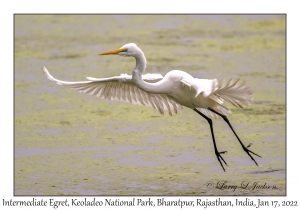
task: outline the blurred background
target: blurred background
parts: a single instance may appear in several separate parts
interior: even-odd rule
[[[15,46],[14,70],[14,146],[14,195],[286,195],[286,19],[285,15],[14,15]],[[55,84],[46,78],[41,68],[45,65],[54,77],[67,81],[84,81],[86,76],[98,78],[116,76],[122,73],[131,74],[135,64],[134,58],[126,58],[118,56],[97,56],[101,52],[120,47],[129,42],[135,42],[143,51],[147,59],[146,73],[158,73],[165,75],[169,70],[178,69],[185,71],[198,78],[208,78],[239,77],[245,80],[255,93],[255,101],[253,105],[241,110],[226,104],[233,112],[229,119],[245,145],[252,144],[250,149],[263,157],[255,157],[260,166],[256,166],[244,151],[227,125],[223,120],[214,120],[214,130],[219,151],[229,151],[223,156],[228,165],[224,173],[214,153],[209,126],[205,120],[188,108],[184,108],[175,116],[162,115],[150,108],[117,101],[107,101],[79,93]],[[226,185],[240,185],[244,182],[249,183],[249,188],[227,189],[220,189],[220,183],[227,181]],[[271,190],[250,188],[256,181],[259,185],[272,186]]]

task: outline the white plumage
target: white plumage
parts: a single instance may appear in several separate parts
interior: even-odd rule
[[[83,93],[95,96],[103,99],[112,100],[117,100],[151,107],[157,110],[162,114],[166,111],[171,115],[176,112],[184,106],[192,109],[202,116],[209,122],[214,143],[215,152],[219,162],[224,170],[221,160],[226,164],[221,155],[224,152],[218,152],[215,142],[212,126],[212,122],[210,118],[214,118],[220,116],[227,122],[242,146],[245,152],[250,156],[253,161],[257,164],[250,153],[260,156],[254,153],[245,147],[233,129],[227,117],[232,112],[222,105],[225,101],[239,108],[249,105],[253,102],[254,95],[250,88],[242,80],[233,78],[220,80],[214,79],[198,79],[185,72],[178,70],[173,70],[167,73],[164,77],[159,74],[143,74],[146,68],[146,59],[143,52],[133,43],[129,43],[118,49],[105,52],[98,55],[107,55],[111,54],[134,57],[136,60],[136,65],[131,75],[123,74],[108,78],[97,78],[87,77],[87,81],[72,82],[62,81],[54,78],[44,66],[43,70],[48,79],[55,82],[59,85],[62,85]]]
[[[48,79],[55,82],[59,85],[62,85],[73,89],[79,92],[95,96],[103,99],[110,100],[117,100],[146,106],[151,107],[157,110],[162,114],[164,114],[164,110],[167,111],[171,115],[173,113],[177,113],[178,109],[182,109],[182,106],[171,99],[165,94],[155,94],[146,92],[137,87],[133,82],[131,75],[123,74],[122,75],[109,78],[97,78],[87,77],[88,81],[72,82],[68,82],[55,79],[48,71],[44,66],[43,70]],[[162,75],[158,74],[147,74],[143,75],[143,79],[148,82],[156,82],[162,79]]]
[[[146,106],[154,108],[162,114],[166,111],[171,115],[173,113],[177,113],[177,110],[182,108],[181,104],[191,108],[195,108],[207,116],[215,118],[215,117],[219,116],[200,105],[207,99],[208,105],[206,105],[227,116],[231,111],[223,106],[221,105],[226,101],[239,108],[249,105],[253,102],[253,92],[239,79],[220,80],[214,79],[213,80],[193,78],[189,75],[184,75],[187,73],[177,70],[172,71],[167,75],[168,80],[175,75],[179,75],[183,73],[183,77],[181,80],[181,87],[175,87],[175,83],[173,86],[174,90],[171,94],[159,93],[161,94],[147,92],[137,87],[134,82],[131,75],[123,74],[108,78],[97,78],[87,77],[88,81],[70,82],[59,80],[53,77],[44,66],[43,70],[48,79],[55,82],[59,85],[62,85],[73,89],[79,92],[91,95],[108,100],[117,100]],[[145,82],[154,83],[163,79],[163,76],[159,74],[146,74],[141,76]],[[176,94],[179,88],[183,92],[190,92],[193,96],[193,98],[187,98],[190,94],[183,96],[186,98],[191,99],[191,103],[183,103],[182,97],[179,98]]]

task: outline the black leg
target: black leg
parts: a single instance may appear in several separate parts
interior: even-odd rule
[[[262,157],[248,149],[251,145],[251,143],[246,147],[242,142],[236,133],[228,119],[225,115],[221,114],[210,108],[208,108],[209,110],[222,117],[224,120],[229,126],[240,143],[243,149],[250,157],[255,163],[257,165],[258,165],[254,158],[252,157],[250,153],[251,153],[259,157]]]
[[[216,155],[218,160],[222,167],[225,173],[225,168],[224,168],[222,163],[221,160],[227,165],[227,164],[221,155],[222,154],[226,153],[226,151],[220,152],[217,150],[217,148],[214,136],[213,128],[212,124],[212,120],[206,116],[196,109],[192,109],[200,115],[207,120],[210,126],[211,133],[213,141],[215,152]]]

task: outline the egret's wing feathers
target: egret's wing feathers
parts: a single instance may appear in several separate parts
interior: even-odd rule
[[[242,108],[249,105],[253,103],[254,98],[254,94],[252,90],[245,84],[245,81],[243,81],[238,78],[232,78],[228,79],[215,80],[209,80],[197,79],[194,81],[200,81],[204,83],[210,81],[214,81],[212,85],[206,84],[207,88],[206,89],[206,93],[210,94],[206,96],[217,103],[212,107],[216,111],[226,116],[228,116],[231,112],[230,110],[222,105],[225,101],[230,103],[238,108]],[[211,118],[217,118],[218,116],[212,112],[207,109],[201,108],[197,108],[200,112]],[[202,94],[205,96],[205,90]],[[202,85],[197,85],[200,87]],[[195,87],[196,93],[197,91]],[[200,90],[202,89],[197,89]]]
[[[217,89],[218,84],[218,80],[216,79],[202,79],[194,78],[190,78],[188,79],[182,79],[181,82],[185,85],[189,86],[189,87],[194,89],[196,92],[195,98],[200,94],[202,93],[204,97],[207,97]]]
[[[100,81],[98,82],[105,81],[114,81],[127,82],[132,82],[132,75],[124,74],[119,75],[121,76],[116,76],[108,78],[101,78],[85,77],[90,81]],[[143,80],[144,80],[148,82],[155,82],[159,81],[164,77],[160,74],[151,74],[147,73],[149,74],[142,75]]]
[[[213,94],[214,96],[220,98],[218,99],[226,101],[239,108],[243,108],[245,106],[251,105],[253,102],[254,98],[254,94],[250,87],[248,87],[244,81],[238,78],[237,79],[233,78],[229,78],[231,79],[223,79],[219,80],[219,84],[217,89]]]
[[[116,76],[108,78],[100,78],[86,77],[89,81],[99,82],[108,81],[118,81],[122,80],[126,81],[127,80],[131,80],[131,76],[126,74],[125,76],[125,73],[123,77],[122,75],[120,76]]]
[[[194,89],[196,93],[194,98],[197,98],[200,94],[204,97],[208,98],[216,102],[212,108],[216,111],[226,116],[228,116],[231,112],[230,110],[222,105],[225,101],[230,103],[235,106],[239,108],[243,108],[245,106],[250,105],[253,101],[254,95],[252,91],[245,83],[245,82],[239,79],[229,78],[231,79],[223,79],[218,81],[217,79],[208,79],[188,78],[184,78],[181,80],[182,84]],[[198,111],[211,118],[216,118],[219,116],[205,108],[196,107]]]
[[[109,100],[116,100],[129,102],[134,104],[138,104],[146,106],[152,107],[157,110],[162,114],[164,114],[164,110],[168,111],[169,114],[172,115],[172,113],[177,113],[177,110],[182,108],[182,106],[171,99],[165,94],[158,94],[148,93],[140,89],[133,83],[131,75],[123,74],[121,76],[117,76],[109,78],[95,78],[87,77],[88,81],[70,82],[58,80],[51,75],[45,67],[43,67],[43,70],[48,79],[60,85],[66,86],[75,90],[86,94],[93,95],[97,97]],[[163,77],[159,74],[147,74],[143,75],[143,79],[148,82],[160,81]]]

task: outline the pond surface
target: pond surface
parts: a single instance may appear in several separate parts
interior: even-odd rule
[[[14,191],[15,195],[286,195],[286,49],[285,15],[265,15],[15,15],[15,67],[14,78],[15,112]],[[135,42],[144,52],[147,58],[147,72],[165,74],[172,69],[181,69],[198,78],[242,77],[255,93],[255,103],[243,110],[227,105],[233,112],[229,119],[245,145],[252,143],[251,149],[263,158],[254,157],[260,166],[256,166],[240,146],[237,140],[225,122],[221,120],[214,120],[214,127],[217,144],[220,151],[229,151],[223,156],[228,164],[224,173],[214,153],[209,127],[206,121],[187,107],[174,116],[162,115],[150,108],[117,101],[106,101],[59,86],[48,80],[42,72],[42,66],[46,66],[52,75],[59,79],[69,81],[85,80],[86,76],[99,78],[119,75],[123,73],[130,74],[134,66],[134,59],[117,56],[107,56],[99,57],[97,53],[120,47],[129,42]],[[229,186],[238,186],[236,190]]]

